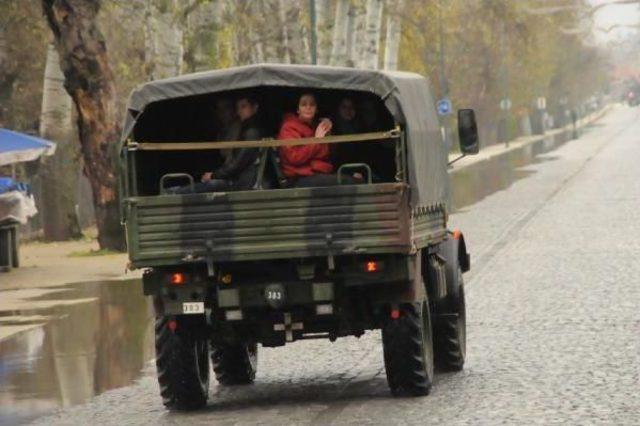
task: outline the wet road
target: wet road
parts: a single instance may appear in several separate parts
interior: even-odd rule
[[[452,217],[452,223],[464,230],[472,253],[473,269],[468,275],[468,361],[464,372],[438,375],[429,398],[391,398],[387,390],[379,333],[369,333],[359,339],[349,337],[336,342],[306,341],[275,349],[261,349],[257,381],[253,386],[226,388],[211,385],[209,405],[198,413],[169,413],[162,408],[153,365],[146,363],[141,376],[133,385],[109,390],[85,404],[72,406],[35,421],[39,424],[443,424],[451,425],[506,424],[639,424],[640,401],[640,287],[634,280],[640,273],[640,228],[636,211],[640,203],[640,115],[637,109],[618,108],[577,140],[538,157],[533,164],[491,176],[466,176],[456,183],[474,204],[465,206],[464,197],[453,200],[462,209]],[[143,353],[148,344],[127,347],[126,354]],[[491,185],[502,190],[492,193],[485,188]],[[13,394],[16,401],[30,397]]]

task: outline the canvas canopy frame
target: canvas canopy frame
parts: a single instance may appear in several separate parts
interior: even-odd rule
[[[449,197],[449,182],[446,168],[447,148],[443,142],[432,93],[427,79],[417,74],[404,72],[354,69],[338,67],[274,64],[260,64],[198,73],[145,83],[132,92],[128,104],[121,142],[121,148],[125,148],[134,137],[135,124],[144,116],[145,108],[154,103],[195,96],[268,86],[272,87],[295,88],[306,90],[323,89],[356,91],[374,94],[380,98],[398,126],[403,129],[407,152],[407,165],[411,190],[411,202],[414,208],[446,205]],[[136,149],[155,146],[138,144]],[[334,143],[339,142],[327,138],[323,143]],[[223,148],[224,142],[216,142],[217,147]],[[180,142],[185,147],[195,142]],[[283,141],[266,142],[278,145]],[[300,144],[313,142],[309,138]],[[146,144],[154,142],[141,142]]]
[[[395,139],[401,136],[399,127],[393,130],[382,132],[373,132],[350,135],[328,136],[321,138],[279,139],[267,138],[255,141],[237,141],[197,142],[145,142],[127,141],[126,147],[130,150],[150,151],[148,150],[159,151],[217,150],[240,148],[257,148],[291,146],[296,146],[314,144],[326,144],[343,143],[362,142],[391,139]]]

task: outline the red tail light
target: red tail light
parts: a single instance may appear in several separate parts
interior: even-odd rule
[[[185,280],[185,275],[182,273],[175,273],[171,274],[170,279],[171,284],[176,285],[181,285],[185,284],[186,278]]]

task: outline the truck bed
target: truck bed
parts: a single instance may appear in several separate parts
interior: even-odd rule
[[[284,189],[219,193],[133,197],[126,200],[126,228],[131,265],[135,268],[203,261],[208,258],[214,262],[338,255],[350,253],[409,253],[412,248],[412,228],[407,185],[402,182],[320,188]],[[431,234],[444,232],[444,217],[437,215],[427,222],[421,221],[420,229]]]

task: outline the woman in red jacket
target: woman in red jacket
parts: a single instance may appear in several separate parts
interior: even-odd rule
[[[282,172],[295,187],[312,187],[337,185],[337,176],[333,174],[334,168],[330,161],[330,154],[329,145],[317,143],[308,145],[284,146],[279,148],[279,154],[281,161]],[[304,93],[299,98],[297,114],[290,113],[285,116],[278,135],[278,139],[293,139],[314,137],[319,138],[325,137],[331,131],[332,123],[328,118],[317,120],[317,103],[314,93]],[[355,183],[349,176],[344,176],[344,183]]]

